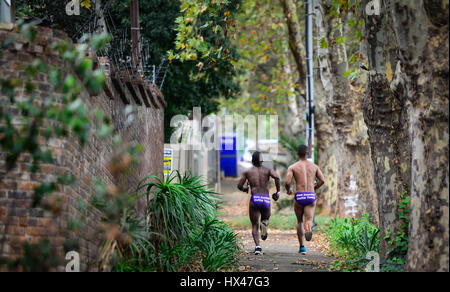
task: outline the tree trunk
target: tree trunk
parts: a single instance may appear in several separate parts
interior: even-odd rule
[[[449,193],[448,174],[448,72],[448,1],[427,0],[417,1],[387,1],[382,2],[380,15],[366,15],[366,28],[368,37],[370,70],[369,92],[366,98],[364,111],[369,130],[379,201],[381,237],[400,230],[402,221],[398,218],[398,205],[401,194],[406,191],[411,196],[408,252],[406,270],[411,271],[449,271],[448,222],[448,197]],[[388,243],[382,240],[380,255],[385,258],[390,247]],[[369,2],[364,0],[363,8]]]
[[[367,213],[377,222],[377,216],[376,195],[373,178],[373,172],[367,131],[361,112],[362,93],[352,86],[348,78],[343,75],[348,71],[347,50],[346,45],[333,43],[326,48],[318,48],[319,77],[316,86],[317,90],[316,103],[317,128],[319,164],[327,180],[326,185],[321,192],[323,212],[341,216],[352,216],[359,217]],[[339,18],[326,18],[328,8],[325,1],[315,1],[316,12],[315,10],[318,39],[324,38],[328,40],[335,39],[343,35],[344,26]],[[332,32],[333,27],[340,27],[336,31]]]
[[[299,101],[297,98],[297,93],[294,89],[290,89],[287,98],[288,99],[285,105],[285,113],[286,119],[283,132],[284,135],[292,137],[302,135],[303,129],[302,120],[304,112],[304,103],[299,105]],[[291,63],[290,65],[288,55],[286,55],[283,67],[289,83],[290,85],[295,81],[290,78],[292,75]]]
[[[302,83],[306,78],[305,67],[304,67],[302,55],[304,51],[303,46],[300,22],[298,17],[297,8],[293,0],[280,0],[281,5],[282,5],[288,28],[289,38],[289,45],[295,61],[297,66],[297,70],[299,74],[299,83]]]

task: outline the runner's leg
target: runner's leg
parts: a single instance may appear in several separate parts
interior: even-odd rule
[[[261,214],[261,238],[264,240],[268,239],[267,238],[267,229],[269,224],[269,220],[271,215],[271,211],[270,207],[268,208],[264,208],[260,210]]]
[[[304,240],[303,221],[304,207],[299,204],[296,201],[294,204],[294,209],[297,219],[298,222],[297,227],[297,233],[300,246],[304,246]]]
[[[249,206],[249,215],[252,226],[252,235],[256,246],[259,246],[260,244],[259,233],[259,218],[261,214],[260,213],[259,209],[254,206],[253,203],[250,203]]]
[[[312,227],[314,216],[316,204],[316,202],[313,203],[304,207],[305,223],[305,228],[306,234],[305,232],[306,240],[309,241],[310,241],[312,237]]]

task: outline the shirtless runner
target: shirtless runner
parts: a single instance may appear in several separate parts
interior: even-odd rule
[[[305,236],[306,241],[310,241],[312,238],[312,227],[316,204],[316,196],[315,191],[323,185],[325,181],[324,177],[318,166],[306,159],[309,154],[307,146],[301,145],[298,150],[299,161],[289,167],[286,179],[285,185],[288,196],[293,193],[290,186],[293,177],[295,178],[296,186],[296,190],[294,208],[298,223],[297,228],[297,233],[300,246],[299,253],[306,255],[306,249],[304,245],[303,236]],[[314,185],[315,178],[319,181]],[[303,217],[305,217],[305,221],[303,221]]]
[[[259,239],[259,217],[261,217],[261,239],[266,241],[268,234],[267,230],[271,213],[271,201],[270,199],[268,185],[271,176],[275,181],[277,192],[272,195],[272,198],[276,201],[278,200],[280,193],[280,179],[275,171],[262,166],[262,161],[260,152],[254,152],[252,158],[252,163],[254,167],[244,172],[237,186],[239,190],[248,193],[249,186],[244,187],[245,182],[248,181],[250,185],[252,195],[249,206],[249,214],[252,227],[252,233],[255,244],[255,255],[261,254],[262,250]]]

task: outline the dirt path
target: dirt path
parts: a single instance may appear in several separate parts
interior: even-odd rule
[[[299,247],[297,236],[295,230],[281,231],[283,230],[271,230],[269,225],[269,238],[265,241],[261,241],[261,246],[263,250],[263,254],[257,256],[253,254],[255,248],[250,229],[234,229],[238,234],[243,248],[243,252],[240,259],[240,271],[257,272],[315,272],[328,271],[330,265],[334,262],[334,258],[326,256],[325,252],[327,247],[323,242],[323,234],[314,234],[312,241],[305,244],[308,251],[307,255],[301,255],[297,252]],[[237,182],[236,180],[225,180],[222,184],[222,193],[224,194],[221,198],[223,204],[221,208],[222,217],[226,222],[236,217],[247,216],[248,196],[235,190]]]

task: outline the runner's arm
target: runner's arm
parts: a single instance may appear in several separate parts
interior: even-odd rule
[[[278,193],[279,193],[281,189],[280,182],[281,181],[280,178],[276,172],[272,169],[270,171],[270,175],[275,181],[276,188]]]
[[[289,167],[288,170],[285,182],[285,187],[288,195],[291,195],[292,193],[292,191],[290,187],[293,175],[293,172],[291,167]]]
[[[237,186],[238,189],[243,192],[248,193],[248,187],[245,187],[244,189],[244,185],[247,180],[247,174],[248,173],[244,172],[243,173],[240,180],[239,181],[238,185]]]
[[[269,173],[271,177],[275,180],[275,183],[277,191],[276,193],[272,194],[272,197],[274,201],[278,201],[278,200],[280,196],[280,179],[277,173],[272,169],[271,169]]]
[[[318,180],[315,186],[314,185],[314,190],[316,190],[320,188],[325,182],[325,179],[322,172],[321,172],[320,168],[317,168],[316,176]]]

